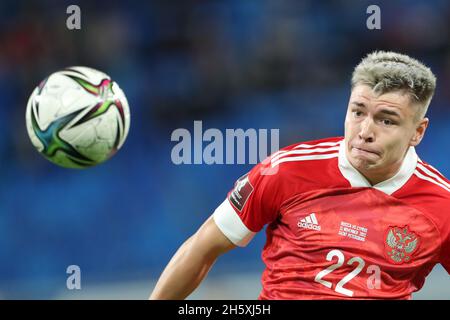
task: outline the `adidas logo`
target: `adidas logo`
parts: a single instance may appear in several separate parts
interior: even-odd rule
[[[314,230],[319,231],[321,230],[321,228],[319,224],[315,215],[315,213],[311,213],[311,214],[300,220],[297,225],[298,225],[298,227]]]

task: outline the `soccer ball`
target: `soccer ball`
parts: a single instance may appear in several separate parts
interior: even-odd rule
[[[55,164],[68,168],[84,168],[96,165],[107,160],[121,148],[128,134],[130,123],[130,115],[128,103],[125,95],[118,85],[108,75],[95,69],[84,67],[70,67],[54,73],[41,82],[39,86],[35,88],[28,101],[26,112],[26,124],[28,133],[32,143],[43,156]]]

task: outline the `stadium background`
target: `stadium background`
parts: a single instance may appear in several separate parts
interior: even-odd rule
[[[278,0],[168,1],[8,1],[0,1],[0,299],[146,299],[162,270],[180,244],[197,229],[223,199],[237,178],[250,169],[252,165],[174,165],[171,161],[171,132],[177,128],[193,129],[193,120],[203,120],[203,128],[280,128],[280,147],[299,141],[343,134],[343,120],[349,92],[349,79],[353,68],[366,53],[375,49],[393,50],[407,53],[426,62],[438,76],[438,88],[429,113],[431,124],[424,140],[418,149],[420,156],[450,177],[450,34],[450,1],[282,1]],[[24,118],[27,99],[36,85],[51,72],[72,65],[87,65],[101,70],[111,75],[125,91],[131,107],[131,129],[124,147],[113,159],[97,167],[82,171],[61,169],[42,158],[33,148],[26,133]],[[219,260],[203,284],[191,298],[256,299],[260,288],[259,277],[263,267],[259,257],[265,236],[261,232],[247,248],[234,250]],[[438,266],[433,270],[423,290],[413,297],[421,299],[450,299],[449,276]],[[66,267],[73,264],[80,265],[82,290],[69,291],[66,287]],[[66,7],[71,4],[80,5],[82,29],[71,31],[66,28]],[[381,30],[368,30],[366,7],[375,3],[381,7]]]

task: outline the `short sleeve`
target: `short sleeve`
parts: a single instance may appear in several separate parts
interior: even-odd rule
[[[218,227],[230,241],[239,246],[246,246],[256,233],[260,231],[266,224],[271,222],[277,218],[281,196],[279,185],[280,176],[278,170],[271,170],[269,159],[255,166],[250,172],[237,179],[233,189],[228,193],[227,197],[224,201],[214,212],[213,217]]]

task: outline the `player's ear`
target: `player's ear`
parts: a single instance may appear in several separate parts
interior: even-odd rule
[[[416,129],[414,134],[410,142],[410,146],[417,146],[421,141],[422,140],[429,123],[429,119],[425,117],[426,118],[421,119],[416,126]]]

